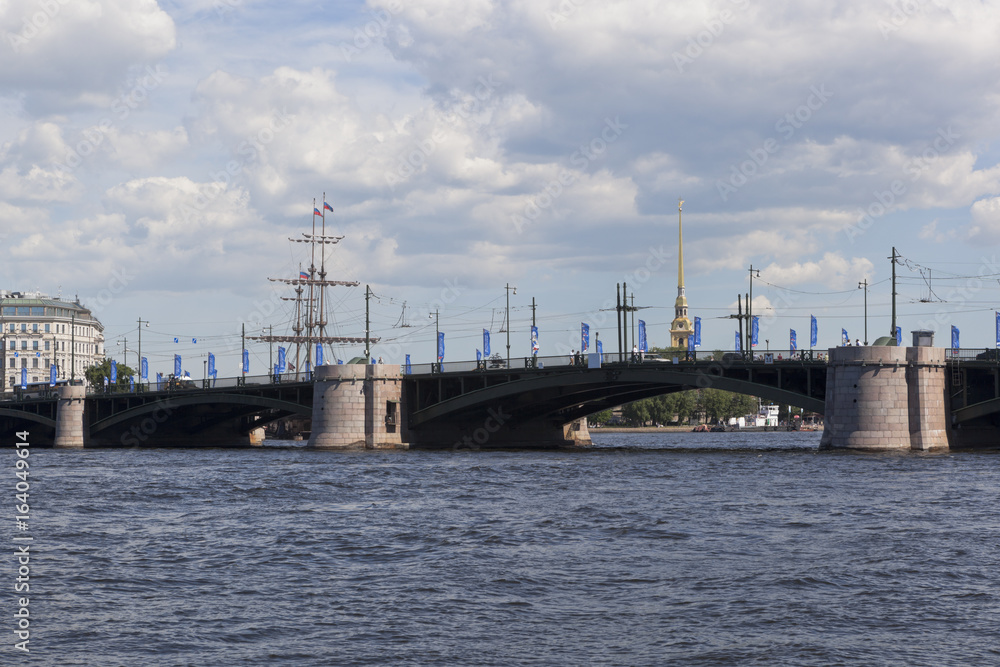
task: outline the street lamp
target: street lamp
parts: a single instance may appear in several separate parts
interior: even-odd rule
[[[143,323],[148,329],[149,325],[149,321],[143,321],[140,316],[138,319],[138,349],[137,353],[138,365],[138,373],[140,385],[142,384],[142,368],[141,345],[141,334]]]
[[[505,286],[506,296],[506,314],[505,312],[506,327],[507,368],[510,369],[510,331],[511,327],[509,315],[509,311],[510,307],[509,303],[509,299],[511,291],[516,295],[516,286],[511,286],[508,282]]]

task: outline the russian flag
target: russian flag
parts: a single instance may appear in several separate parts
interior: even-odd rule
[[[328,210],[332,212],[335,210],[329,205],[329,204],[324,201],[324,205],[323,206],[324,210]]]
[[[322,214],[318,208],[314,208],[314,215],[322,215]]]
[[[308,280],[310,277],[309,273],[308,273],[304,271],[300,271],[299,278],[302,280]]]

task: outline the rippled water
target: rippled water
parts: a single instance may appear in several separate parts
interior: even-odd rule
[[[818,452],[819,433],[596,435],[594,450],[579,452],[315,452],[287,443],[255,450],[33,450],[32,664],[60,665],[467,665],[725,665],[999,665],[1000,453],[882,455]],[[8,620],[0,663],[18,663]],[[14,595],[5,583],[4,609],[13,609]],[[9,582],[15,577],[9,557],[2,573]]]

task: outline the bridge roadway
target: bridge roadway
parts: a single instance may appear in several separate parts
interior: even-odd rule
[[[696,388],[711,388],[757,396],[768,401],[792,405],[823,414],[826,394],[826,361],[809,358],[790,360],[767,363],[726,354],[723,360],[617,362],[617,355],[605,354],[599,368],[576,363],[568,356],[539,358],[534,368],[530,359],[514,358],[509,369],[504,361],[414,365],[404,377],[401,416],[404,439],[416,446],[449,446],[484,428],[495,445],[519,444],[540,439],[558,441],[565,438],[565,425],[595,412],[635,400]],[[266,376],[217,380],[213,386],[127,393],[87,394],[84,429],[89,446],[245,445],[252,429],[292,415],[310,418],[313,410],[313,384],[310,380],[275,382]],[[949,394],[953,421],[993,430],[1000,427],[1000,366],[995,358],[976,359],[975,351],[964,351],[949,367]],[[27,429],[38,444],[55,441],[56,399],[50,395],[0,400],[0,444],[13,441],[15,431]]]

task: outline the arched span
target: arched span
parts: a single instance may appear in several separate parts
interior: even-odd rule
[[[476,390],[440,402],[416,412],[411,423],[415,427],[439,419],[476,411],[484,407],[501,403],[523,407],[537,417],[583,415],[598,411],[608,406],[674,391],[679,389],[712,388],[750,395],[820,413],[824,412],[825,404],[823,400],[765,384],[697,371],[668,370],[658,367],[653,369],[606,369],[582,372],[578,371],[559,372],[534,375]]]
[[[954,423],[960,423],[1000,413],[1000,398],[995,398],[958,409],[954,410],[952,414]]]
[[[55,420],[47,417],[24,411],[5,408],[0,408],[0,416],[8,416],[27,421],[38,423],[55,429],[56,424]]]
[[[196,394],[171,396],[163,400],[151,401],[108,417],[91,425],[91,433],[95,434],[118,424],[163,411],[171,412],[177,408],[194,405],[229,404],[244,405],[281,410],[310,417],[312,416],[312,406],[304,406],[294,402],[260,396],[220,393],[209,396]]]

